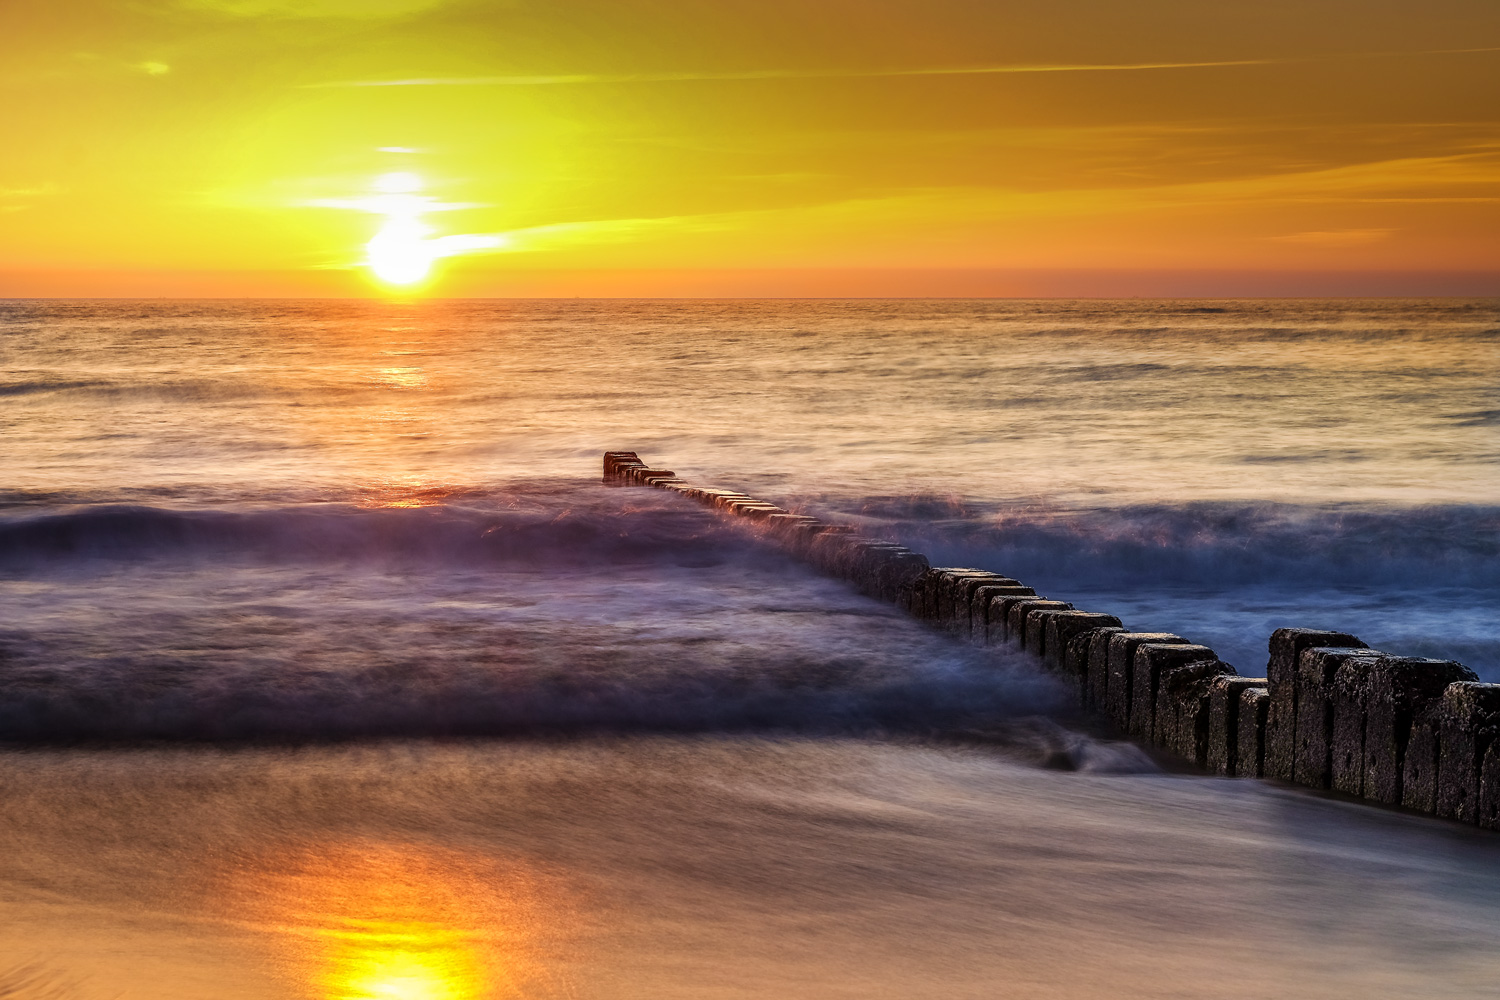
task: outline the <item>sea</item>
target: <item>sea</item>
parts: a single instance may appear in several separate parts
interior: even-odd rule
[[[1347,630],[1388,652],[1456,659],[1500,682],[1500,302],[1493,300],[1012,301],[1008,300],[0,301],[0,999],[302,1000],[1067,998],[1500,997],[1500,841],[1495,834],[1269,782],[1208,777],[1138,749],[1086,716],[1023,652],[973,647],[816,573],[741,526],[669,492],[602,483],[602,452],[628,449],[694,483],[733,488],[909,545],[939,564],[998,570],[1079,607],[1210,645],[1244,675],[1263,676],[1269,632],[1284,625]]]

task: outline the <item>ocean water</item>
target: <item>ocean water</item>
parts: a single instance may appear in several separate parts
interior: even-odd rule
[[[738,488],[911,545],[938,563],[991,567],[1086,608],[1207,643],[1247,675],[1263,672],[1267,635],[1284,624],[1346,629],[1391,652],[1452,657],[1500,681],[1500,305],[1491,300],[1313,302],[0,302],[0,996],[483,999],[490,997],[1486,996],[1500,974],[1500,854],[1491,835],[1283,788],[1178,773],[1095,727],[1020,653],[966,647],[812,572],[678,496],[599,483],[601,452],[627,448],[694,481]]]

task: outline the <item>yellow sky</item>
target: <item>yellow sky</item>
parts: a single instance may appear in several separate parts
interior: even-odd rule
[[[1114,273],[1110,294],[1131,293],[1131,274],[1355,273],[1396,290],[1454,290],[1499,288],[1500,226],[1500,5],[1493,0],[1176,2],[944,0],[175,0],[5,0],[0,18],[0,294],[363,294],[376,290],[371,257],[421,247],[433,294],[776,294],[983,291],[1088,293],[1091,273]]]

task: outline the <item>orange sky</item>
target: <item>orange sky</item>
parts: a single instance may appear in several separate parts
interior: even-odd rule
[[[481,3],[431,0],[5,0],[0,14],[0,295],[378,295],[387,272],[430,294],[1500,294],[1500,5],[1491,0],[1179,2],[936,0],[514,0]]]

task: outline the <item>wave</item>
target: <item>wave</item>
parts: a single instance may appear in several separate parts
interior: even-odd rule
[[[1357,590],[1455,588],[1500,591],[1500,507],[1468,505],[1428,506],[1400,509],[1320,507],[1264,503],[1206,503],[1138,505],[1096,510],[1054,509],[1032,506],[1009,512],[925,498],[866,504],[860,514],[883,524],[882,531],[932,556],[934,563],[976,564],[1058,588],[1193,588],[1220,591],[1249,586],[1278,586],[1300,591],[1329,588]]]
[[[0,381],[0,397],[33,395],[46,393],[107,388],[115,384],[102,380],[53,379]]]
[[[748,540],[708,515],[647,495],[613,506],[572,502],[550,505],[555,497],[541,491],[496,509],[447,505],[411,507],[364,507],[350,503],[301,504],[249,510],[176,509],[132,504],[83,505],[60,511],[0,518],[0,570],[55,569],[74,561],[225,557],[273,562],[364,561],[444,562],[477,565],[525,560],[563,566],[630,562],[711,563],[748,548]]]
[[[478,656],[467,662],[417,654],[398,664],[375,657],[351,667],[316,658],[286,659],[272,667],[232,659],[203,663],[162,650],[59,665],[15,635],[0,637],[0,741],[24,744],[90,741],[319,741],[395,737],[559,737],[611,733],[746,733],[898,736],[994,742],[1077,761],[1072,769],[1106,766],[1084,744],[1037,736],[1034,721],[1023,738],[1010,730],[1016,720],[1040,713],[1063,714],[1066,701],[1056,684],[1019,656],[952,651],[892,670],[875,656],[847,656],[813,642],[793,653],[770,644],[741,655],[705,649],[687,637],[670,643],[563,644],[562,656],[501,634],[494,637],[496,647],[512,646],[509,660]]]
[[[579,490],[576,484],[464,497],[425,508],[369,508],[346,502],[229,510],[103,504],[0,518],[0,585],[12,586],[6,622],[0,623],[0,740],[304,740],[402,736],[536,736],[598,732],[827,732],[989,740],[1080,768],[1107,766],[1064,740],[1020,739],[1017,718],[1061,713],[1065,700],[1023,660],[1003,651],[970,650],[801,567],[730,523],[657,490]],[[869,500],[854,519],[927,553],[935,564],[976,565],[1009,573],[1052,595],[1118,614],[1134,627],[1179,631],[1254,674],[1270,629],[1284,625],[1348,628],[1384,649],[1413,654],[1461,657],[1487,676],[1500,676],[1491,614],[1500,579],[1500,507],[1341,509],[1258,504],[1159,505],[1097,510],[983,507],[939,497]]]
[[[1373,508],[1234,503],[1155,504],[1092,510],[1064,509],[1037,504],[1006,510],[944,498],[918,497],[868,503],[861,513],[867,527],[926,552],[935,564],[974,565],[1015,576],[1049,596],[1120,616],[1128,626],[1148,631],[1172,631],[1208,645],[1246,674],[1262,673],[1269,633],[1288,625],[1350,631],[1376,647],[1403,654],[1459,659],[1487,680],[1500,680],[1500,639],[1496,638],[1493,609],[1500,600],[1500,507],[1467,505]]]
[[[322,382],[309,381],[297,388],[232,378],[155,378],[150,380],[43,378],[0,380],[0,398],[60,395],[72,397],[71,402],[129,403],[158,402],[173,404],[207,403],[214,404],[249,401],[293,401],[314,396],[321,402],[355,399],[368,393],[377,380],[360,383],[341,383],[330,379]],[[107,434],[100,434],[95,440],[107,439]]]
[[[13,599],[0,631],[0,739],[23,744],[80,741],[307,741],[394,737],[574,736],[593,733],[730,732],[886,735],[972,740],[971,731],[1002,732],[1016,717],[1060,712],[1067,699],[1022,656],[964,647],[815,573],[712,514],[659,491],[576,489],[542,487],[425,508],[391,509],[332,504],[231,511],[107,505],[15,516],[0,526],[0,584]],[[1020,739],[1001,742],[1009,752],[1100,766],[1085,746]]]
[[[1192,503],[1085,510],[1025,506],[1012,510],[969,505],[948,498],[912,497],[868,501],[854,517],[869,533],[888,536],[927,554],[934,564],[978,565],[1056,589],[1190,589],[1215,592],[1254,587],[1281,587],[1295,593],[1329,588],[1356,592],[1455,589],[1500,592],[1500,507],[1459,505],[1388,509],[1347,509],[1279,504]],[[589,495],[571,486],[473,497],[472,501],[406,508],[339,503],[294,504],[257,509],[175,509],[143,505],[101,504],[0,517],[0,573],[64,567],[76,561],[216,557],[274,562],[373,561],[431,562],[476,565],[523,562],[560,567],[633,563],[713,565],[730,558],[773,557],[741,531],[708,513],[651,490]]]
[[[1480,426],[1500,426],[1500,409],[1488,409],[1469,412],[1442,414],[1443,418],[1452,421],[1457,426],[1467,427]]]

